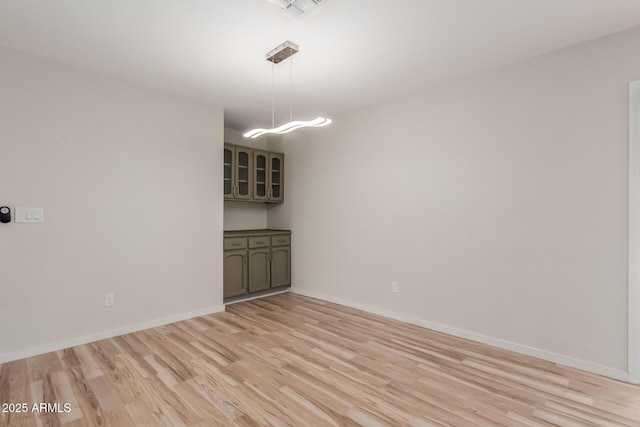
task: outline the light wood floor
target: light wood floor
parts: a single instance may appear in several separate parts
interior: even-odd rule
[[[69,349],[0,365],[0,403],[28,403],[28,413],[0,413],[1,426],[85,426],[102,425],[125,426],[321,426],[325,425],[364,426],[442,425],[457,426],[485,425],[640,426],[640,388],[631,385],[445,335],[337,305],[290,294],[283,294],[228,306],[227,311]],[[32,403],[60,403],[62,413],[32,413]],[[64,412],[63,403],[71,404],[71,411]]]

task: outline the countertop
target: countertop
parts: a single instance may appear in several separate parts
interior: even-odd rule
[[[271,235],[276,235],[291,234],[291,230],[269,229],[258,229],[256,230],[242,230],[224,231],[224,237],[246,237],[250,236]]]

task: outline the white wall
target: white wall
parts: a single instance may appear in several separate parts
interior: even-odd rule
[[[223,111],[35,57],[0,48],[0,205],[44,207],[45,224],[0,224],[1,255],[0,260],[0,361],[85,338],[199,311],[220,309],[222,302],[222,237],[223,223],[222,182]],[[104,293],[115,292],[115,307],[104,308]]]
[[[224,203],[224,230],[240,230],[263,229],[267,228],[267,205],[262,203],[228,201]],[[260,149],[267,149],[267,138],[251,139],[244,138],[241,131],[225,128],[224,133],[225,142]]]
[[[287,157],[287,203],[270,211],[269,227],[293,228],[293,287],[297,291],[401,316],[541,356],[622,378],[627,366],[627,82],[640,78],[640,30],[636,29],[573,47],[388,104],[338,116],[330,127],[295,132],[271,148],[284,150]],[[390,281],[399,281],[399,294],[390,294]]]

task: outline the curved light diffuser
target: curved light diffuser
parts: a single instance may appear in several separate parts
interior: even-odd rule
[[[247,138],[256,138],[263,135],[268,134],[285,134],[297,129],[304,127],[320,127],[328,125],[333,121],[327,118],[322,117],[318,117],[317,119],[309,121],[293,121],[282,125],[276,128],[270,129],[265,129],[259,128],[246,132],[243,136]]]

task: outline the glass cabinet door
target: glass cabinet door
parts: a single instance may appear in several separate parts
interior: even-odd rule
[[[234,167],[233,162],[234,155],[234,151],[233,147],[229,146],[225,146],[224,150],[223,177],[223,193],[225,199],[234,199],[234,176],[233,171]]]
[[[253,159],[254,169],[254,176],[253,199],[256,200],[268,200],[268,154],[265,152],[255,150]]]
[[[284,176],[283,165],[283,155],[279,154],[269,153],[269,188],[268,192],[269,200],[274,201],[283,201],[283,180]]]
[[[250,183],[252,159],[251,158],[251,150],[246,150],[240,147],[236,147],[236,153],[235,172],[236,184],[235,199],[251,199],[251,188]]]

